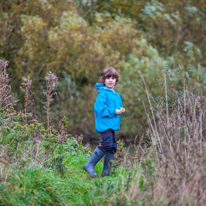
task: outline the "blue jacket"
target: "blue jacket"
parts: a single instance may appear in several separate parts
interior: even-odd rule
[[[115,113],[116,109],[118,109],[123,108],[122,101],[120,95],[114,89],[112,90],[107,87],[103,84],[97,83],[95,87],[98,91],[98,95],[94,106],[95,118],[95,129],[97,133],[100,133],[110,129],[116,131],[120,130],[120,125],[121,115],[116,115]]]

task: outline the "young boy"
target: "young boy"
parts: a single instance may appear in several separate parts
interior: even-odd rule
[[[121,116],[125,111],[122,105],[122,101],[120,95],[114,90],[114,86],[116,85],[119,80],[119,75],[117,71],[112,67],[106,67],[103,71],[100,78],[101,83],[97,83],[95,87],[98,91],[98,95],[94,106],[95,116],[95,129],[97,133],[101,133],[102,140],[101,142],[101,146],[97,147],[94,151],[88,162],[84,165],[83,169],[93,176],[97,176],[94,170],[96,164],[105,154],[104,160],[104,164],[102,174],[102,176],[109,175],[111,171],[112,160],[114,159],[114,154],[116,153],[117,145],[115,134],[115,130],[116,131],[120,130],[120,124]]]

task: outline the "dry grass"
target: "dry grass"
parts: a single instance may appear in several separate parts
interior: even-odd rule
[[[147,114],[149,126],[148,133],[152,146],[148,148],[145,148],[145,154],[141,158],[143,170],[144,170],[147,177],[147,181],[151,180],[151,185],[147,182],[151,197],[149,201],[151,205],[205,205],[206,199],[206,140],[205,131],[206,123],[205,119],[206,103],[206,99],[202,93],[204,93],[203,89],[199,92],[185,89],[181,95],[176,91],[172,91],[177,98],[176,107],[171,108],[168,102],[167,88],[165,83],[165,95],[166,102],[164,105],[160,104],[155,105],[151,103],[148,91],[146,90],[148,97],[151,113]],[[142,196],[138,195],[139,191],[138,178],[133,178],[135,179],[128,192],[127,195],[132,194],[134,195],[129,198],[132,201],[143,199],[142,202],[147,200]],[[145,165],[143,159],[152,159],[154,171],[149,175],[148,169]]]
[[[4,108],[2,109],[9,110],[12,106],[13,108],[14,103],[15,103],[14,99],[10,93],[11,92],[11,88],[9,84],[9,78],[7,73],[6,72],[6,67],[7,67],[9,62],[2,58],[0,58],[0,109]]]
[[[158,108],[155,121],[157,126],[154,131],[154,124],[151,119],[150,132],[155,135],[150,137],[155,141],[157,135],[161,141],[156,143],[156,150],[158,163],[156,168],[156,173],[157,175],[154,184],[154,197],[158,199],[162,196],[166,196],[167,198],[165,202],[166,205],[174,204],[183,205],[205,205],[206,197],[206,157],[205,126],[205,108],[206,110],[205,99],[203,96],[196,95],[188,91],[185,91],[181,99],[178,99],[178,105],[171,113],[167,111],[167,115]]]
[[[31,87],[32,81],[29,76],[27,77],[22,77],[23,82],[22,85],[24,87],[20,87],[23,92],[25,93],[24,99],[25,103],[24,101],[25,113],[25,120],[27,123],[27,119],[26,115],[28,106],[32,107],[31,106],[33,105],[33,101],[29,99],[32,97],[33,93],[32,91],[31,93]]]

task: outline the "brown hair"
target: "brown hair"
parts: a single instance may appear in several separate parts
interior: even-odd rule
[[[105,79],[108,77],[112,77],[116,78],[116,85],[118,83],[119,79],[119,75],[117,71],[112,67],[108,67],[104,68],[104,69],[102,73],[101,72],[100,83],[105,84]]]

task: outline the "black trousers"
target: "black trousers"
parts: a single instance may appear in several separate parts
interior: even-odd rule
[[[117,143],[116,139],[115,132],[114,130],[108,130],[106,131],[101,133],[102,140],[101,142],[101,146],[98,147],[102,152],[106,153],[110,153],[115,154],[117,149]]]

